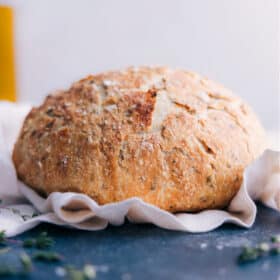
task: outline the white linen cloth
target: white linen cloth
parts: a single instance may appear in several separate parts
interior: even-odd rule
[[[41,197],[17,179],[11,156],[13,146],[25,116],[30,109],[31,106],[0,102],[0,196],[1,200],[0,209],[0,231],[5,230],[7,236],[14,236],[34,227],[40,223],[44,222],[87,230],[100,230],[106,228],[108,224],[117,225],[123,224],[126,216],[130,222],[139,223],[152,223],[165,229],[189,232],[204,232],[212,230],[225,223],[233,223],[246,228],[251,227],[255,220],[257,209],[254,201],[258,200],[269,207],[280,211],[280,152],[267,150],[244,171],[243,183],[239,191],[225,210],[207,210],[192,214],[188,213],[172,214],[144,202],[138,198],[131,198],[121,202],[100,206],[91,198],[86,195],[75,193],[62,193],[56,192],[49,195],[47,199]]]

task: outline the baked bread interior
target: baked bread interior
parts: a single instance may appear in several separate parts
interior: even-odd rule
[[[48,96],[42,105],[31,110],[25,120],[13,152],[13,160],[19,179],[39,193],[46,196],[53,192],[77,192],[87,194],[100,204],[116,202],[132,197],[138,197],[149,203],[171,212],[199,211],[204,209],[223,208],[228,204],[240,188],[245,167],[265,149],[265,139],[264,132],[256,116],[246,104],[229,90],[218,84],[195,73],[163,67],[132,67],[122,71],[112,71],[87,77],[75,83],[67,90],[58,91]]]

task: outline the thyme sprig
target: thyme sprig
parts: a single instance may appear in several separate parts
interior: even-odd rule
[[[47,232],[41,232],[36,238],[32,238],[24,240],[23,245],[26,248],[37,247],[35,248],[42,249],[46,249],[52,247],[54,244],[54,239],[49,236],[48,236]]]
[[[253,262],[262,258],[267,257],[271,255],[276,255],[280,254],[280,235],[271,236],[270,243],[266,242],[262,242],[257,245],[258,246],[250,247],[244,247],[241,253],[238,257],[238,263],[241,264],[252,262]]]
[[[0,276],[25,276],[32,272],[34,266],[32,260],[36,261],[51,262],[56,262],[64,260],[62,256],[56,252],[52,251],[47,251],[44,249],[48,249],[54,245],[54,239],[45,232],[40,233],[37,237],[33,238],[26,239],[22,242],[18,242],[17,240],[13,240],[6,238],[4,231],[0,231],[0,244],[6,245],[8,241],[20,244],[25,248],[39,249],[41,250],[34,251],[32,255],[28,255],[25,251],[19,254],[19,258],[20,264],[14,265],[7,264],[0,262]],[[58,267],[56,270],[57,275],[72,280],[88,280],[92,279],[96,277],[96,271],[93,265],[88,264],[84,266],[80,269],[74,266],[70,265],[66,265],[62,267]],[[0,250],[0,255],[6,254],[11,248],[6,246]]]
[[[19,267],[12,265],[5,264],[1,264],[0,269],[0,277],[3,276],[23,276],[28,274],[32,271],[33,267],[31,258],[24,252],[22,252],[19,256],[21,267]]]
[[[86,265],[80,269],[76,268],[76,267],[71,265],[67,265],[63,267],[58,267],[56,270],[56,274],[61,277],[67,277],[67,279],[72,280],[87,280],[94,279],[96,276],[96,271],[94,266],[89,264]]]
[[[32,268],[33,267],[31,258],[24,252],[20,254],[20,259],[23,269],[24,272],[27,273],[31,272]]]
[[[0,231],[0,245],[4,245],[6,242],[5,233],[4,229],[3,231]]]
[[[35,252],[32,256],[33,259],[36,260],[46,262],[57,262],[62,260],[64,258],[61,255],[55,252],[43,251],[37,251],[39,252]]]

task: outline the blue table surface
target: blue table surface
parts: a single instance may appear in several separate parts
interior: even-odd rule
[[[65,257],[63,263],[70,263],[79,267],[87,263],[95,264],[98,269],[96,279],[120,279],[124,280],[141,279],[189,279],[193,280],[206,279],[255,279],[280,280],[280,256],[272,256],[254,263],[240,266],[236,263],[236,259],[243,245],[254,244],[267,239],[272,235],[280,233],[280,215],[275,211],[258,205],[259,210],[256,222],[251,229],[245,229],[232,225],[225,225],[218,229],[209,233],[193,234],[164,230],[148,224],[138,225],[128,223],[119,227],[110,226],[105,230],[94,232],[81,231],[43,224],[34,229],[15,238],[21,240],[38,235],[42,231],[46,230],[55,240],[56,244],[54,249]],[[52,264],[36,263],[34,270],[26,279],[64,279],[55,275],[55,268],[61,264]],[[14,245],[12,250],[5,255],[5,261],[10,263],[17,262],[17,254],[23,250],[19,247]],[[4,261],[2,255],[0,261]],[[30,253],[30,250],[25,250]]]

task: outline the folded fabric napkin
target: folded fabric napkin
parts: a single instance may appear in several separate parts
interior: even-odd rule
[[[254,201],[258,200],[270,207],[280,211],[280,152],[267,150],[244,171],[243,183],[239,191],[225,210],[207,210],[192,214],[186,213],[172,214],[147,203],[136,197],[120,202],[103,205],[98,205],[93,199],[86,195],[71,192],[65,193],[54,192],[46,199],[41,197],[17,179],[16,174],[11,158],[11,153],[25,115],[30,110],[31,106],[0,102],[0,196],[1,200],[0,209],[0,231],[5,230],[7,236],[14,236],[34,227],[40,223],[44,222],[86,230],[100,230],[106,228],[108,224],[117,225],[123,224],[126,218],[130,221],[136,223],[151,223],[166,229],[190,232],[204,232],[212,230],[225,223],[233,223],[246,228],[251,227],[255,220],[257,209]]]

